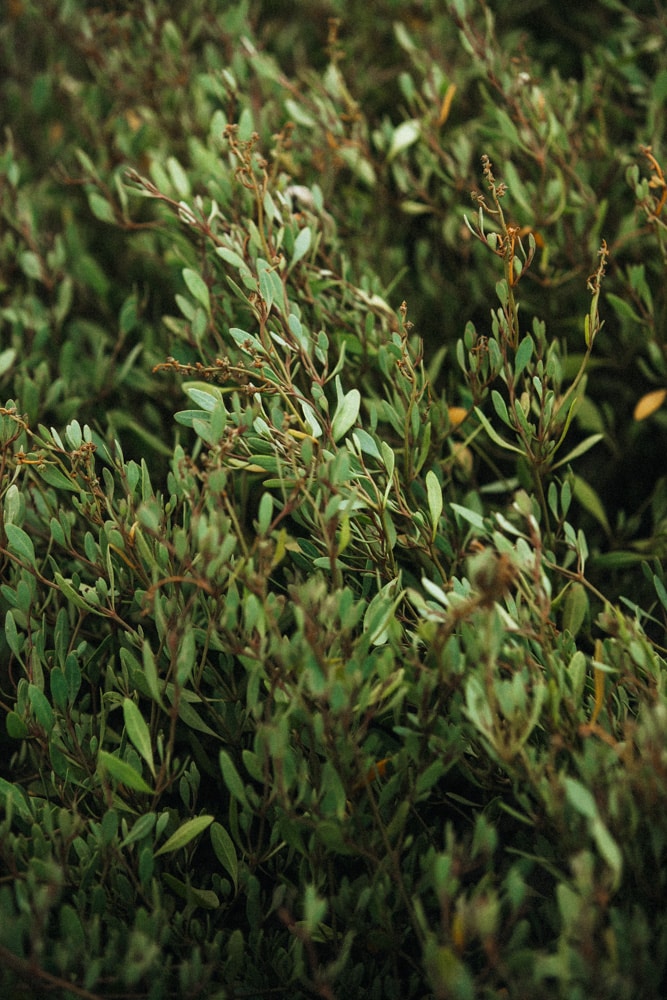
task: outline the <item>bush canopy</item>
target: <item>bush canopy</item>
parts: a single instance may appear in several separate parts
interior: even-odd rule
[[[659,1000],[667,982],[667,648],[667,482],[664,465],[667,426],[665,98],[667,94],[667,18],[663,4],[602,0],[570,13],[544,2],[484,3],[479,0],[288,3],[143,0],[94,6],[79,0],[13,0],[0,19],[4,132],[0,149],[0,512],[0,712],[0,984],[3,995],[22,998],[466,1000],[534,997],[549,1000]]]

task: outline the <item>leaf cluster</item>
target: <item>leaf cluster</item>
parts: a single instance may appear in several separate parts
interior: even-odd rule
[[[331,5],[340,22],[297,2],[302,23],[260,3],[172,5],[146,0],[143,15],[72,3],[12,4],[0,40],[12,76],[2,85],[9,126],[0,164],[3,347],[1,351],[0,706],[4,719],[0,773],[0,980],[7,995],[178,997],[621,997],[660,996],[664,980],[665,684],[664,478],[656,474],[634,509],[607,494],[598,470],[631,457],[645,425],[664,431],[664,183],[659,115],[665,59],[646,29],[665,32],[658,16],[604,4],[605,45],[584,46],[585,15],[572,26],[581,53],[576,77],[565,77],[571,55],[480,3],[406,4]],[[23,63],[16,58],[18,36],[31,38]],[[654,145],[633,145],[641,128]]]

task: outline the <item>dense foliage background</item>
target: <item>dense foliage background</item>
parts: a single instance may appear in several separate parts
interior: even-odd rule
[[[667,959],[664,858],[667,842],[666,555],[666,182],[664,178],[667,14],[662,3],[605,0],[565,13],[544,0],[284,3],[143,0],[94,6],[78,0],[14,0],[0,20],[2,139],[0,166],[1,609],[0,666],[0,981],[4,996],[252,998],[624,998],[664,996]]]

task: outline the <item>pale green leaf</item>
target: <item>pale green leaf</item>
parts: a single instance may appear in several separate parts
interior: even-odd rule
[[[410,119],[400,123],[396,128],[393,133],[387,157],[389,163],[398,155],[418,140],[421,134],[421,124],[419,120],[415,119]]]
[[[359,414],[361,400],[361,396],[358,389],[354,388],[344,395],[339,395],[337,407],[332,420],[332,437],[335,443],[345,436],[355,423]]]
[[[311,246],[312,238],[312,234],[310,228],[304,227],[299,232],[295,240],[291,264],[293,266],[306,255]]]
[[[186,286],[193,297],[199,304],[203,306],[209,316],[211,311],[209,289],[206,283],[199,273],[189,268],[184,268],[182,273]]]
[[[433,470],[430,470],[426,475],[426,483],[427,497],[432,528],[431,538],[434,541],[438,531],[439,523],[443,508],[443,499],[442,488]]]
[[[523,455],[524,451],[520,448],[508,442],[499,435],[492,426],[487,418],[480,409],[476,406],[475,411],[486,432],[493,442],[505,450],[511,451],[518,454]]]

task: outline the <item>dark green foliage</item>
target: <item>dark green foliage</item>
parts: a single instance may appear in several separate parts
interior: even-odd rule
[[[542,4],[516,4],[498,13],[472,0],[416,4],[204,4],[89,5],[11,2],[0,32],[6,75],[0,86],[7,129],[0,157],[1,406],[0,653],[0,982],[3,996],[249,998],[626,998],[663,996],[667,942],[664,911],[667,784],[665,517],[665,348],[664,11],[600,2],[561,25]]]

